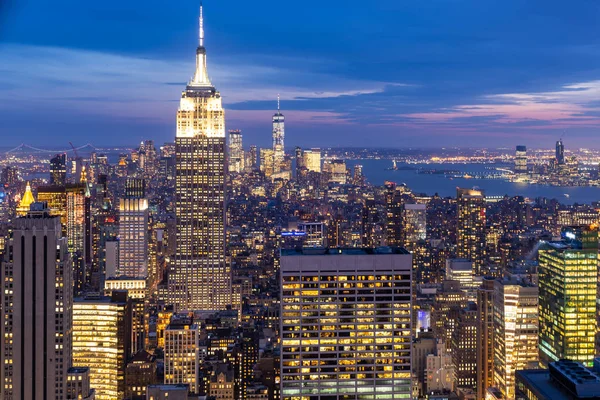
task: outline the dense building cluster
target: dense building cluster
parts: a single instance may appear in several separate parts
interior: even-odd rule
[[[568,206],[547,198],[491,197],[478,188],[458,188],[453,198],[412,191],[407,185],[388,182],[380,186],[368,182],[359,163],[349,169],[344,158],[318,148],[285,148],[285,118],[279,104],[273,117],[272,148],[245,147],[241,130],[226,131],[221,96],[208,78],[202,13],[195,74],[181,95],[175,142],[156,147],[152,140],[144,140],[138,148],[116,155],[96,152],[86,155],[60,153],[49,158],[44,175],[25,182],[15,166],[5,166],[1,172],[0,223],[1,280],[4,294],[1,302],[0,399],[130,399],[302,400],[391,399],[597,399],[600,393],[599,276],[599,240],[600,204]],[[560,140],[550,174],[552,182],[576,179]],[[524,180],[536,175],[539,167],[529,168],[525,146],[517,146],[514,173]]]

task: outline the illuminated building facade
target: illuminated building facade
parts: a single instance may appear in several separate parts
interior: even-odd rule
[[[260,149],[260,170],[265,176],[265,177],[269,178],[276,173],[275,168],[275,162],[274,153],[272,149]]]
[[[426,239],[427,229],[427,225],[426,204],[404,204],[403,227],[404,233],[405,247],[413,247],[418,242]]]
[[[411,254],[402,249],[389,247],[376,249],[283,250],[281,260],[282,291],[281,296],[281,399],[334,399],[383,396],[398,398],[411,398],[411,312],[411,285],[412,265]]]
[[[200,363],[200,348],[199,343],[200,327],[192,323],[192,318],[185,314],[181,315],[175,314],[172,319],[164,334],[165,347],[164,348],[164,384],[189,384],[190,392],[195,393],[199,393],[198,371]]]
[[[243,146],[243,138],[242,134],[240,130],[229,130],[229,172],[240,173],[244,171],[245,165],[245,156]]]
[[[517,174],[526,174],[528,171],[527,160],[527,150],[526,146],[520,145],[516,147],[514,172]]]
[[[476,303],[470,301],[466,307],[459,311],[452,337],[451,349],[452,357],[455,368],[454,372],[455,376],[454,380],[457,387],[475,389],[477,380],[477,355],[478,337],[477,328],[478,312]]]
[[[539,362],[538,333],[539,328],[538,321],[538,288],[532,284],[521,281],[504,279],[495,282],[493,327],[494,325],[494,384],[502,393],[506,399],[515,399],[515,371],[524,369],[535,368]]]
[[[342,185],[346,184],[347,176],[346,164],[344,160],[338,159],[330,159],[324,161],[323,166],[323,172],[326,176],[328,183],[334,183]]]
[[[30,205],[35,202],[35,199],[32,192],[31,187],[29,182],[26,182],[26,189],[23,195],[20,200],[18,207],[17,205],[16,214],[19,216],[26,216],[30,209]]]
[[[317,172],[321,173],[321,150],[317,148],[305,150],[303,152],[303,166],[309,171]]]
[[[565,164],[564,145],[561,138],[560,140],[556,142],[555,152],[555,156],[556,162],[558,165],[563,165]]]
[[[144,181],[140,179],[131,178],[127,180],[125,193],[125,197],[120,199],[119,210],[119,267],[117,273],[120,276],[125,276],[135,278],[147,278],[148,274],[148,227],[149,219],[148,200],[145,196]]]
[[[90,385],[89,368],[85,367],[73,367],[68,369],[66,398],[68,400],[95,400],[95,390]]]
[[[144,348],[146,329],[146,296],[147,290],[146,283],[146,279],[142,278],[134,278],[121,276],[117,278],[108,277],[105,281],[104,294],[109,297],[116,291],[126,291],[128,296],[131,300],[132,309],[131,344],[132,354]]]
[[[480,276],[486,259],[486,238],[485,234],[486,218],[486,210],[485,197],[482,191],[469,189],[465,189],[457,188],[457,257],[471,260],[473,264],[473,269],[475,274]]]
[[[225,257],[225,201],[226,145],[224,112],[221,103],[221,95],[210,82],[206,67],[206,50],[204,46],[204,33],[202,11],[201,7],[199,45],[196,52],[196,71],[193,79],[183,92],[177,116],[176,155],[176,194],[175,209],[177,230],[175,259],[173,271],[169,276],[169,288],[172,302],[178,310],[223,310],[231,303],[231,273]]]
[[[285,137],[285,119],[284,115],[280,112],[280,106],[279,95],[278,97],[278,107],[277,111],[273,116],[272,122],[273,122],[272,136],[273,154],[274,172],[276,173],[280,172],[284,163],[285,155],[284,141]]]
[[[73,367],[90,367],[90,385],[96,390],[96,400],[122,400],[125,395],[125,375],[126,363],[130,353],[131,331],[131,305],[125,292],[113,292],[112,297],[91,297],[75,299],[73,303]]]
[[[66,183],[66,154],[65,153],[61,154],[56,154],[50,161],[50,184],[53,185],[64,186]]]
[[[44,208],[43,203],[34,203],[28,216],[16,219],[13,236],[8,243],[12,251],[7,252],[2,264],[3,300],[1,317],[2,343],[0,376],[1,380],[0,397],[5,400],[30,399],[63,399],[67,388],[67,374],[71,361],[71,314],[72,310],[71,263],[66,240],[62,235],[59,218],[50,216]]]
[[[598,284],[598,233],[596,228],[576,227],[563,229],[562,235],[564,239],[559,242],[543,242],[538,252],[539,272],[539,338],[540,360],[543,364],[564,359],[580,362],[590,366],[595,356],[596,314],[596,303]]]
[[[477,399],[484,399],[488,388],[493,387],[494,383],[494,304],[495,280],[487,277],[483,279],[481,287],[477,289],[477,300],[478,310],[477,327],[478,331],[476,385],[477,395]]]

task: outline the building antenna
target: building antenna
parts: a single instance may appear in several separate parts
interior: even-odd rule
[[[204,47],[204,33],[203,14],[203,1],[201,0],[200,3],[200,7],[199,26],[199,45],[200,47]]]
[[[280,96],[278,93],[277,98],[277,109],[279,113],[280,111]]]

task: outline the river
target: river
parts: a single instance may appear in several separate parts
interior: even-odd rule
[[[477,187],[483,190],[487,196],[519,195],[532,199],[538,197],[554,198],[564,204],[585,203],[590,204],[596,201],[600,201],[600,187],[560,187],[511,182],[500,179],[476,179],[456,178],[450,179],[441,174],[418,174],[416,169],[430,169],[453,170],[468,172],[489,171],[490,167],[506,167],[506,165],[494,164],[411,164],[397,163],[399,170],[389,170],[392,165],[392,160],[362,159],[364,160],[346,160],[347,167],[352,171],[355,164],[363,164],[363,174],[371,184],[381,185],[386,181],[391,181],[399,184],[404,182],[414,193],[424,193],[428,195],[438,194],[443,197],[456,197],[456,187],[470,188]],[[412,166],[415,170],[401,169]]]

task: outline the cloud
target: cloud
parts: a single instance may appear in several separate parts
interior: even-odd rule
[[[143,118],[153,120],[168,120],[173,118],[181,91],[193,73],[193,53],[190,53],[190,61],[182,62],[147,58],[76,49],[9,44],[2,44],[0,48],[4,59],[0,66],[1,108],[21,109],[25,106],[68,109],[72,112],[107,116],[115,118]],[[245,103],[273,101],[273,107],[278,93],[283,101],[302,101],[318,99],[327,99],[383,92],[390,85],[399,86],[395,83],[353,80],[325,73],[313,72],[315,60],[294,60],[294,67],[282,67],[212,59],[209,52],[209,71],[212,81],[222,93],[226,108],[233,106],[238,109],[243,109]],[[338,122],[337,114],[317,110],[313,112],[296,112],[298,120],[329,122]],[[238,117],[253,118],[250,112],[244,114],[237,112]],[[301,86],[297,82],[309,83]]]
[[[594,81],[565,85],[558,90],[545,92],[494,94],[480,97],[481,102],[477,104],[459,105],[430,111],[405,114],[400,115],[414,122],[463,123],[468,124],[474,118],[486,117],[489,123],[520,125],[532,129],[565,128],[570,126],[585,127],[600,126],[600,118],[598,117],[600,97],[600,81]]]

